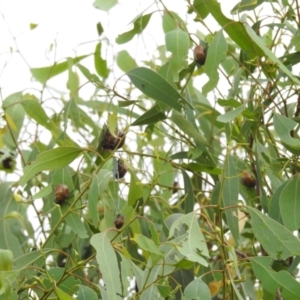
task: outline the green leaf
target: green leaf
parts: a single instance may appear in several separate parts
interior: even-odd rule
[[[94,54],[94,62],[95,68],[97,72],[98,75],[104,78],[107,78],[109,74],[109,71],[107,67],[107,62],[101,56],[101,48],[102,44],[100,43],[99,42],[96,46],[96,48]]]
[[[183,170],[181,170],[183,176],[184,182],[185,194],[186,194],[185,198],[184,207],[185,213],[189,213],[193,211],[194,209],[195,199],[192,182],[191,183],[191,179],[187,173]]]
[[[39,102],[39,101],[34,95],[26,94],[23,96],[23,100],[21,103],[26,112],[28,116],[34,120],[39,124],[45,127],[45,128],[49,128],[49,119],[47,115]]]
[[[180,246],[178,247],[178,251],[188,259],[188,260],[196,262],[204,266],[208,266],[207,259],[209,255],[205,239],[199,226],[197,220],[197,214],[194,212],[188,213],[190,214],[183,215],[176,220],[172,225],[169,232],[169,238],[176,236],[175,230],[183,232],[182,238],[180,242]],[[185,226],[187,226],[187,230]]]
[[[98,300],[98,297],[96,292],[91,288],[83,285],[79,285],[79,290],[77,300]]]
[[[67,223],[74,232],[75,233],[81,238],[83,239],[88,237],[88,235],[85,227],[81,219],[81,217],[79,214],[71,212],[65,218]]]
[[[13,266],[13,254],[10,250],[0,249],[0,272],[5,271],[11,271]]]
[[[224,179],[222,189],[222,196],[224,207],[234,206],[238,204],[239,188],[239,181],[238,174],[236,170],[234,159],[231,155],[228,155],[225,162],[224,169]],[[238,217],[238,213],[237,208],[225,209],[227,224],[234,239],[237,245],[239,242],[239,234]]]
[[[194,300],[198,299],[205,300],[211,300],[211,295],[209,287],[203,282],[201,278],[198,278],[194,280],[185,288],[184,292],[185,300]]]
[[[98,22],[96,25],[98,35],[101,36],[104,31],[103,27],[101,23],[102,22]]]
[[[129,51],[123,50],[117,54],[117,63],[119,67],[123,72],[127,72],[137,67],[136,61],[132,58],[128,52]]]
[[[280,209],[280,199],[282,198],[281,194],[285,187],[289,182],[291,180],[289,180],[285,182],[280,186],[279,186],[273,195],[271,199],[271,201],[268,213],[269,217],[280,223],[282,223],[282,221]]]
[[[300,152],[300,139],[292,138],[290,134],[290,133],[297,125],[297,123],[291,119],[284,116],[282,116],[278,114],[274,114],[273,123],[274,121],[274,127],[275,131],[280,139],[288,149],[289,150],[294,153],[299,154]]]
[[[160,75],[154,71],[144,67],[140,67],[132,70],[127,73],[127,75],[135,86],[146,95],[151,98],[167,105],[181,112],[181,107],[180,100],[184,100],[186,102],[184,99],[173,86]]]
[[[89,213],[92,219],[92,221],[95,227],[97,227],[99,218],[99,214],[98,213],[97,208],[99,193],[98,185],[97,180],[97,176],[95,175],[93,175],[92,183],[91,183],[89,192],[88,201],[88,205]]]
[[[178,127],[181,130],[191,138],[195,140],[195,142],[196,142],[203,145],[208,146],[208,144],[204,137],[202,135],[186,118],[181,114],[173,110],[172,115],[170,118]]]
[[[263,288],[273,295],[275,295],[279,287],[282,288],[281,295],[284,299],[295,300],[299,299],[300,291],[300,284],[291,274],[286,271],[282,271],[276,272],[270,268],[272,261],[271,257],[254,257],[251,259],[253,270],[257,278],[257,279],[261,280]]]
[[[219,168],[212,166],[199,163],[191,163],[187,164],[183,163],[181,165],[184,169],[195,172],[204,172],[210,174],[217,175],[221,175],[222,170]]]
[[[132,240],[136,242],[141,249],[149,252],[156,255],[163,257],[164,255],[155,244],[152,240],[141,234],[135,234]]]
[[[15,258],[20,256],[24,253],[21,245],[22,235],[20,235],[20,230],[25,230],[20,225],[18,219],[6,218],[0,221],[0,237],[1,235],[0,244],[0,249],[8,249],[12,251]],[[0,218],[3,218],[8,215],[12,212],[20,212],[25,216],[27,211],[22,211],[20,207],[20,203],[18,203],[14,200],[13,195],[11,191],[11,183],[7,182],[2,182],[0,185],[0,204],[1,208],[0,213]]]
[[[165,11],[162,18],[162,24],[163,30],[165,34],[173,30],[177,30],[179,26],[181,28],[186,32],[188,31],[186,27],[186,23],[180,18],[178,14],[172,11],[168,11],[168,12]]]
[[[98,76],[95,74],[90,73],[90,72],[87,68],[80,64],[77,64],[77,66],[86,78],[91,82],[93,82],[99,84],[100,86],[104,86],[103,85]]]
[[[49,194],[53,192],[53,187],[50,185],[48,185],[46,186],[39,191],[38,193],[34,194],[32,198],[33,200],[42,198],[49,195]]]
[[[154,124],[158,122],[166,119],[166,116],[164,112],[163,112],[158,104],[155,105],[131,124],[131,126],[136,126],[145,125]]]
[[[64,72],[69,69],[68,68],[68,62],[67,61],[60,63],[56,64],[56,63],[52,66],[48,67],[36,68],[32,68],[31,71],[33,77],[41,83],[44,84],[50,79]],[[89,55],[84,55],[72,59],[74,64],[75,64]]]
[[[25,115],[25,112],[23,108],[20,104],[23,99],[22,92],[17,92],[10,95],[4,99],[3,103],[3,107],[5,120],[10,129],[5,131],[3,138],[3,143],[12,149],[16,148],[16,142],[14,142],[19,140],[18,139],[20,132],[22,128]]]
[[[171,52],[172,56],[169,61],[173,72],[174,80],[176,83],[179,79],[178,72],[183,69],[187,67],[187,55],[188,53],[190,40],[189,39],[189,35],[185,32],[178,28],[175,28],[177,29],[168,32],[165,37],[166,46],[167,50]]]
[[[217,121],[224,123],[227,123],[233,120],[241,114],[246,109],[245,105],[240,105],[239,107],[224,114],[217,117]]]
[[[118,3],[118,0],[96,0],[93,4],[95,8],[105,11],[108,11]]]
[[[121,294],[122,296],[122,291],[120,279],[120,272],[118,267],[118,263],[116,254],[107,236],[107,232],[101,232],[103,233],[95,234],[91,239],[91,244],[97,252],[96,259],[99,265],[101,272],[106,288],[108,299],[122,299]]]
[[[299,85],[300,85],[300,80],[293,75],[290,71],[280,60],[265,44],[264,40],[258,36],[256,32],[248,25],[245,26],[247,32],[252,39],[255,44],[259,47],[270,60],[277,64],[281,71],[287,75],[293,82]]]
[[[220,5],[217,1],[203,0],[203,2],[206,8],[212,15],[223,29],[236,44],[238,45],[249,55],[250,59],[254,59],[256,56],[260,57],[264,56],[264,52],[255,44],[249,36],[244,26],[244,22],[237,22],[228,18],[222,13]]]
[[[292,256],[296,255],[300,255],[300,241],[285,227],[279,223],[255,209],[250,207],[247,208],[250,210],[251,217],[252,229],[255,236],[269,255],[276,260],[281,259],[285,259]]]
[[[209,12],[209,11],[206,7],[203,1],[204,0],[194,0],[193,7],[193,8],[202,19],[204,19],[208,16]]]
[[[116,43],[118,44],[122,44],[126,43],[132,39],[136,34],[140,34],[147,26],[149,22],[152,15],[152,13],[138,17],[133,24],[134,28],[131,30],[124,33],[120,35],[116,38]]]
[[[227,47],[227,43],[223,34],[223,30],[220,30],[214,37],[209,47],[206,59],[204,66],[204,70],[208,77],[209,77],[209,81],[203,86],[202,91],[205,96],[209,92],[215,88],[219,80],[218,68],[220,63],[226,59],[228,46]]]
[[[129,206],[133,206],[136,204],[137,200],[141,199],[143,196],[143,190],[142,185],[140,181],[137,177],[135,173],[132,170],[131,173],[131,178],[129,190],[128,197],[128,204]]]
[[[298,174],[290,180],[289,180],[282,190],[279,200],[280,210],[281,216],[284,224],[286,228],[287,228],[291,231],[298,230],[300,227],[300,213],[299,215],[300,207],[299,197],[298,184],[300,189],[300,175]]]
[[[72,300],[73,298],[73,297],[69,295],[62,290],[56,287],[55,286],[55,291],[59,300]]]
[[[39,24],[31,23],[30,24],[30,30],[31,30],[35,29],[38,25]]]
[[[20,180],[19,185],[23,185],[34,176],[38,173],[42,171],[49,170],[53,170],[57,169],[62,168],[68,165],[83,151],[81,148],[73,147],[59,147],[42,153],[37,156],[36,161],[32,162],[32,164],[25,167],[24,169],[24,173]]]
[[[261,5],[264,1],[265,0],[242,0],[240,3],[236,4],[234,8],[231,10],[231,14],[236,14],[236,13],[245,11],[250,10],[254,10],[257,6]]]

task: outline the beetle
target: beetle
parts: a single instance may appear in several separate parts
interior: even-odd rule
[[[67,185],[63,184],[60,184],[56,186],[54,193],[55,199],[55,203],[60,205],[66,201],[69,196],[69,190]]]

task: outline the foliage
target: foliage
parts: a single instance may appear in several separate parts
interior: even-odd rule
[[[224,15],[219,3],[214,0],[188,0],[186,13],[170,11],[162,0],[133,19],[131,30],[121,33],[115,40],[123,48],[115,57],[115,64],[108,66],[109,53],[102,50],[107,47],[106,27],[96,23],[99,39],[93,46],[93,67],[85,61],[91,54],[65,58],[50,65],[29,70],[35,81],[40,83],[40,90],[17,91],[2,100],[1,157],[1,171],[14,174],[14,180],[3,180],[0,185],[2,211],[0,225],[0,299],[73,299],[74,295],[79,299],[213,299],[299,299],[298,265],[300,261],[300,201],[298,197],[300,141],[299,135],[300,101],[298,66],[300,61],[299,34],[300,21],[298,0],[250,1],[242,0],[233,8],[231,19]],[[165,44],[158,46],[153,56],[140,62],[128,49],[132,42],[140,43],[155,18],[161,18],[160,30],[165,36]],[[67,74],[68,95],[52,88],[52,79]],[[96,0],[93,8],[108,11],[117,5],[117,1]],[[201,63],[194,60],[193,49],[200,45]],[[90,97],[83,96],[82,90],[88,86],[92,93]],[[209,22],[217,22],[219,29],[213,33]],[[113,72],[119,67],[123,75],[116,79]]]

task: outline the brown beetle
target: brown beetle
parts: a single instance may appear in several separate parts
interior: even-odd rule
[[[7,158],[2,161],[2,165],[4,169],[12,169],[14,165],[14,162],[12,158],[10,157]]]
[[[124,177],[127,172],[127,166],[125,165],[123,160],[121,159],[118,160],[117,174],[116,172],[115,177],[116,179],[120,179]]]
[[[106,130],[104,138],[102,144],[102,148],[105,150],[113,150],[121,148],[124,144],[125,140],[125,134],[122,132],[120,132],[116,135],[119,137],[114,137],[111,133],[107,127]]]
[[[118,214],[115,219],[114,222],[116,228],[119,229],[123,226],[125,219],[125,218],[123,214]]]
[[[201,45],[197,45],[194,49],[194,60],[197,64],[201,66],[205,64],[207,51],[205,47],[204,49]]]
[[[179,181],[174,181],[173,186],[173,194],[177,193],[180,187],[179,183],[177,182]]]
[[[256,180],[249,172],[245,171],[243,171],[243,173],[241,175],[240,180],[241,184],[248,188],[250,188],[250,189],[255,187],[256,185]]]
[[[67,185],[63,184],[60,184],[56,186],[54,193],[55,199],[55,203],[61,205],[69,196],[69,190]]]

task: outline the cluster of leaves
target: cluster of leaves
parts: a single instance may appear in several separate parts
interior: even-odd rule
[[[299,36],[300,18],[298,1],[242,1],[233,8],[234,20],[223,15],[219,2],[212,0],[188,0],[187,17],[194,20],[187,24],[161,1],[157,4],[160,9],[139,15],[134,19],[132,29],[118,36],[116,42],[123,45],[143,36],[153,14],[161,14],[165,45],[157,47],[158,57],[140,64],[125,49],[118,53],[116,62],[125,75],[111,84],[111,70],[101,55],[106,39],[101,23],[97,24],[99,39],[93,55],[94,68],[85,66],[84,61],[89,55],[70,58],[51,66],[31,69],[32,76],[41,84],[41,94],[17,92],[3,100],[2,111],[5,124],[1,130],[1,169],[20,175],[15,182],[3,181],[0,185],[1,198],[0,245],[0,299],[73,299],[74,294],[79,299],[212,299],[289,299],[299,299],[300,283],[296,280],[300,258],[300,242],[298,238],[300,220],[298,195],[300,140],[298,134],[300,105],[299,78],[294,74],[300,61]],[[67,72],[68,99],[55,93],[49,84],[52,78]],[[205,65],[199,65],[190,57],[196,44],[207,47]],[[121,130],[126,136],[123,146],[105,148],[103,143],[108,129],[116,145]],[[69,188],[65,201],[55,201],[54,188],[61,184]],[[96,0],[94,7],[109,11],[118,1]],[[117,158],[122,159],[128,171],[124,178],[116,177]],[[95,91],[89,99],[82,98],[80,90],[87,85]],[[219,24],[218,32],[210,32],[209,17]],[[199,29],[197,36],[189,31],[189,25]],[[258,12],[262,9],[268,10],[268,18]],[[16,153],[20,159],[20,166],[14,162]],[[49,109],[49,100],[52,107],[60,107],[58,111]],[[199,79],[206,82],[199,88]],[[108,124],[100,129],[100,122]],[[225,89],[221,79],[228,83]]]

